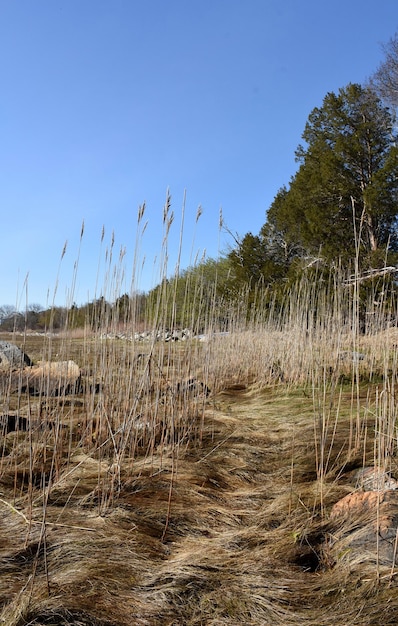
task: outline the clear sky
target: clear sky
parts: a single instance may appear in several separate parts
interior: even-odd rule
[[[82,303],[104,294],[109,299],[132,288],[147,290],[156,284],[166,261],[162,255],[163,211],[167,189],[171,192],[174,217],[168,240],[167,272],[171,274],[176,266],[184,193],[186,197],[181,266],[186,267],[204,254],[215,258],[234,242],[219,226],[220,208],[227,228],[234,233],[259,232],[275,194],[297,170],[294,155],[310,111],[321,104],[325,94],[353,82],[363,83],[383,59],[382,47],[398,29],[398,0],[128,0],[0,0],[0,191],[1,263],[0,303],[14,306]],[[147,224],[144,234],[137,234],[137,210],[145,200],[146,209],[141,225]],[[199,204],[204,212],[195,224]],[[79,253],[82,221],[85,225]]]

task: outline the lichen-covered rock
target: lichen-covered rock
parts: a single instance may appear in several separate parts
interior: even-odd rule
[[[19,347],[14,344],[7,341],[1,340],[0,343],[0,368],[18,368],[28,366],[32,364],[30,359]]]

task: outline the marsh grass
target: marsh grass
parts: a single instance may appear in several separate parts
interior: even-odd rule
[[[35,361],[76,361],[82,374],[72,393],[51,394],[51,376],[44,376],[38,395],[23,392],[24,371],[6,371],[2,377],[1,413],[27,419],[28,427],[2,433],[0,513],[2,531],[0,541],[0,622],[12,626],[73,624],[77,626],[243,624],[248,625],[395,624],[398,620],[395,567],[381,563],[376,549],[371,559],[345,542],[357,520],[343,520],[338,527],[329,516],[334,504],[356,489],[351,476],[367,464],[396,475],[396,419],[397,341],[395,301],[369,299],[365,308],[366,332],[360,331],[358,297],[339,274],[324,282],[320,276],[305,279],[287,291],[282,302],[270,304],[268,293],[257,293],[258,305],[248,317],[247,291],[228,310],[228,334],[220,334],[219,303],[197,305],[204,292],[200,281],[187,287],[184,314],[189,328],[196,325],[195,312],[200,310],[206,341],[165,342],[156,338],[165,332],[176,295],[176,283],[163,280],[168,274],[168,238],[174,218],[167,198],[164,211],[164,239],[160,262],[160,289],[146,329],[152,331],[145,343],[129,340],[138,326],[134,296],[140,265],[138,253],[134,261],[130,309],[110,312],[103,302],[116,298],[125,279],[122,250],[118,257],[113,250],[113,236],[105,254],[107,269],[94,317],[78,337],[69,322],[61,334],[11,336]],[[139,208],[136,250],[145,227],[145,207]],[[338,540],[343,547],[340,555],[332,549]]]

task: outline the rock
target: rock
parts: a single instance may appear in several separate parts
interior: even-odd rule
[[[32,395],[38,395],[57,396],[70,393],[76,393],[80,387],[80,377],[81,373],[79,367],[73,360],[68,361],[50,362],[41,362],[29,369],[26,374],[26,378],[22,386],[22,391],[27,391]]]
[[[348,361],[354,363],[359,363],[359,362],[364,360],[365,358],[365,354],[355,351],[344,351],[339,353],[339,360],[344,361]]]
[[[0,433],[5,434],[16,431],[27,431],[29,427],[29,422],[27,418],[16,415],[10,415],[6,414],[0,416]]]
[[[13,432],[23,432],[47,429],[52,430],[58,428],[65,429],[68,427],[64,424],[57,424],[53,421],[49,421],[31,420],[23,416],[7,414],[0,415],[0,434],[4,435]]]
[[[2,340],[0,343],[0,368],[16,368],[28,366],[32,365],[30,358],[17,346],[7,341]]]
[[[382,492],[372,491],[362,492],[364,491],[357,491],[347,495],[336,503],[332,508],[330,515],[331,520],[344,516],[353,519],[367,512],[375,510],[376,505],[384,500],[384,495]]]
[[[343,559],[352,565],[358,565],[367,562],[394,567],[397,555],[397,548],[396,541],[398,529],[398,492],[393,490],[384,491],[359,491],[349,494],[336,503],[333,507],[330,516],[332,530],[329,537],[328,546],[328,552],[337,563]]]
[[[195,378],[191,377],[176,383],[174,391],[177,395],[184,396],[188,395],[193,396],[204,395],[207,397],[210,393],[210,389],[203,382],[199,381]]]
[[[354,485],[355,487],[364,491],[381,491],[398,489],[398,482],[392,477],[390,473],[373,466],[361,468],[354,475]]]
[[[195,335],[195,337],[194,338],[201,342],[208,342],[218,338],[223,338],[221,337],[229,336],[230,333],[228,331],[224,331],[222,332],[217,332],[206,334],[201,334]]]

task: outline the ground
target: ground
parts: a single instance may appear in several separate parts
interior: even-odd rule
[[[320,423],[313,395],[304,387],[294,387],[279,378],[271,385],[261,386],[249,381],[227,383],[205,396],[179,400],[165,384],[161,395],[148,386],[143,392],[147,409],[156,405],[162,428],[145,431],[141,415],[126,412],[126,396],[130,402],[145,402],[124,394],[115,399],[115,390],[108,380],[100,391],[81,387],[75,395],[46,398],[17,394],[3,395],[3,414],[19,412],[41,420],[32,431],[13,431],[2,436],[0,516],[2,529],[0,541],[0,622],[8,626],[71,625],[79,626],[184,625],[274,625],[397,624],[398,612],[395,567],[383,567],[368,556],[350,561],[350,549],[343,554],[333,553],[333,540],[347,528],[347,520],[336,523],[329,515],[335,503],[354,490],[349,477],[374,450],[374,424],[366,417],[367,438],[363,438],[364,412],[353,418],[352,391],[350,384],[326,400],[337,409],[329,413],[330,421]],[[359,390],[358,403],[368,407],[378,391],[365,383]],[[79,361],[80,349],[68,346],[68,356]],[[32,342],[28,353],[37,359],[40,352]],[[59,354],[58,348],[52,343],[52,354]],[[94,369],[84,375],[92,380]],[[112,403],[106,394],[112,389]]]

